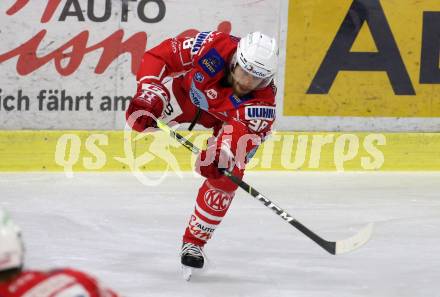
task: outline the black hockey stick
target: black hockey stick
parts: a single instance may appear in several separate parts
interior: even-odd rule
[[[261,202],[267,207],[275,212],[281,218],[293,226],[320,246],[328,252],[334,255],[346,253],[355,250],[367,242],[371,236],[373,228],[373,224],[371,223],[366,226],[353,236],[349,238],[336,241],[328,241],[322,238],[298,221],[284,210],[241,179],[235,176],[229,170],[224,170],[223,174],[229,178],[234,183],[247,192],[256,199]],[[195,154],[199,153],[200,149],[195,146],[187,139],[172,129],[165,123],[158,120],[157,123],[158,128],[168,133],[173,138],[183,145]]]

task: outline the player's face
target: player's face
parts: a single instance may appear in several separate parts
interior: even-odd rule
[[[237,64],[232,73],[232,87],[235,94],[235,95],[239,96],[243,96],[249,93],[254,90],[262,83],[263,79],[258,78],[250,74],[244,70],[241,66]]]

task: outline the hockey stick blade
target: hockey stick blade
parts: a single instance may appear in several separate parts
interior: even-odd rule
[[[276,213],[280,217],[312,240],[329,253],[335,255],[347,253],[360,247],[366,243],[372,235],[373,225],[372,223],[366,226],[353,236],[349,238],[337,241],[328,241],[322,238],[298,221],[284,210],[241,179],[233,175],[230,171],[224,170],[223,174],[242,189],[250,194],[254,198]],[[157,123],[158,128],[170,134],[169,135],[195,154],[199,153],[200,149],[195,146],[187,139],[172,129],[166,124],[158,120]]]
[[[360,247],[366,243],[370,238],[372,236],[373,230],[373,223],[370,223],[359,231],[358,233],[349,238],[337,241],[336,242],[335,254],[342,254],[350,252]]]
[[[304,234],[314,241],[324,249],[328,252],[333,255],[338,255],[348,253],[353,251],[359,248],[369,241],[372,235],[373,229],[373,223],[368,224],[360,230],[354,235],[348,238],[336,241],[327,241],[317,235],[297,221],[293,221],[289,224],[293,225]]]

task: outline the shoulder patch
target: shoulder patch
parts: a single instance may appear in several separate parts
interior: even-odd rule
[[[191,55],[193,56],[197,54],[207,39],[211,34],[211,31],[207,31],[205,32],[201,32],[196,35],[194,43],[191,50]]]
[[[211,77],[213,77],[218,73],[224,69],[225,63],[224,59],[222,58],[215,48],[212,48],[204,55],[199,59],[198,63],[207,74]]]

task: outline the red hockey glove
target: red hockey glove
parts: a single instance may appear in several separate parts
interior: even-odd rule
[[[146,128],[155,126],[156,119],[160,117],[164,109],[164,104],[169,101],[168,91],[162,86],[150,84],[144,84],[142,89],[134,98],[130,103],[126,113],[126,118],[129,125],[136,131],[141,132],[145,130]]]
[[[210,178],[217,179],[223,176],[222,171],[226,169],[228,170],[232,170],[234,166],[234,158],[229,148],[223,144],[219,144],[216,142],[216,138],[212,137],[208,142],[208,149],[201,151],[196,162],[195,168],[198,173],[206,178]]]
[[[202,176],[208,178],[218,179],[219,178],[223,175],[218,167],[218,159],[217,154],[216,152],[215,156],[211,156],[212,154],[206,150],[204,150],[199,154],[195,167],[197,172]]]

